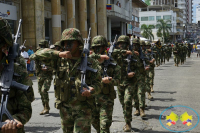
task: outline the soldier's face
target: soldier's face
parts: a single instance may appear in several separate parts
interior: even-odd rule
[[[75,48],[77,48],[79,44],[78,41],[64,41],[64,46],[66,51],[73,51],[77,49]]]
[[[105,50],[105,47],[99,46],[93,48],[95,53],[98,54],[103,54]]]

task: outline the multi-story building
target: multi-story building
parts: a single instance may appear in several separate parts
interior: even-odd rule
[[[140,8],[144,8],[147,7],[147,4],[145,3],[141,0],[132,0],[133,13],[132,14],[132,22],[133,30],[133,34],[137,36],[141,36],[140,33],[141,32],[140,27],[139,14]]]
[[[196,8],[196,22],[197,24],[199,20],[200,22],[200,3]]]
[[[191,24],[193,20],[193,9],[192,11],[193,7],[192,8],[193,4],[193,0],[186,0],[186,22],[187,24]]]

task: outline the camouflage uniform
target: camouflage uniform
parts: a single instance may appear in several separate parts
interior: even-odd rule
[[[25,62],[23,58],[23,57],[20,56],[14,65],[14,72],[20,75],[20,77],[14,76],[13,77],[13,78],[15,81],[29,86],[29,88],[27,92],[24,92],[16,88],[10,88],[9,96],[7,106],[8,111],[9,111],[13,118],[18,120],[19,121],[24,125],[28,122],[31,117],[32,113],[32,111],[31,102],[34,101],[34,94],[32,86],[32,82],[28,75],[26,68]],[[13,44],[12,36],[11,34],[10,27],[6,20],[0,19],[0,48],[2,48],[4,44],[9,44],[7,45],[12,46]],[[6,62],[6,59],[5,54],[1,60],[0,67],[0,75],[2,74],[3,66]],[[17,133],[25,133],[24,128],[24,127],[17,130]],[[4,121],[8,119],[7,116],[3,115],[2,121]],[[2,94],[1,90],[0,93],[0,99],[2,95]]]
[[[48,92],[50,88],[52,79],[53,79],[53,69],[51,67],[51,62],[52,64],[51,60],[45,61],[47,60],[42,61],[44,60],[35,60],[36,70],[37,77],[38,81],[38,93],[40,93],[42,102],[44,108],[40,114],[41,115],[48,114],[50,109],[49,104],[49,99]],[[44,40],[41,40],[39,44],[40,48],[40,49],[47,48],[48,46],[48,41]],[[42,70],[42,68],[46,68],[46,70]]]
[[[167,45],[165,48],[166,54],[166,59],[169,63],[169,59],[171,55],[169,46],[171,45]]]
[[[118,86],[121,78],[121,68],[119,65],[113,66],[114,65],[109,65],[107,69],[107,73],[109,77],[112,77],[112,81],[108,84],[102,83],[103,84],[102,87],[100,94],[98,94],[95,98],[96,103],[96,107],[94,111],[93,112],[93,119],[92,124],[95,129],[96,129],[97,133],[110,133],[110,127],[112,123],[112,117],[114,102],[115,97],[116,99],[116,93],[114,89],[114,86]],[[107,41],[105,37],[99,35],[93,38],[91,47],[92,47],[93,50],[95,47],[107,47]],[[89,57],[92,57],[97,59],[101,56],[95,55],[95,53],[94,53]],[[102,69],[101,68],[101,73],[103,76],[104,65],[102,64],[104,63],[100,64]],[[96,52],[98,52],[97,48],[93,51]],[[104,50],[103,53],[101,54],[104,54]]]
[[[192,47],[189,42],[187,45],[187,52],[188,58],[190,58]]]
[[[100,92],[101,84],[100,66],[98,64],[94,59],[88,58],[88,62],[91,63],[90,67],[98,70],[98,72],[94,74],[93,72],[87,71],[86,77],[86,81],[87,85],[93,87],[94,91],[90,97],[85,97],[80,94],[81,74],[79,70],[77,69],[80,65],[81,61],[81,57],[69,59],[65,59],[59,58],[59,51],[48,49],[41,49],[36,52],[32,58],[37,59],[44,60],[48,60],[50,59],[57,63],[52,66],[56,71],[55,79],[55,96],[56,98],[55,107],[60,110],[61,122],[62,128],[64,133],[71,133],[76,132],[87,133],[91,132],[92,110],[94,106],[94,96]],[[73,41],[75,40],[79,42],[79,47],[82,51],[83,47],[83,40],[80,31],[74,28],[70,28],[64,30],[62,34],[61,45],[66,41]]]
[[[127,55],[123,55],[125,54],[127,50],[127,46],[131,45],[130,44],[130,41],[128,36],[123,35],[119,37],[117,43],[123,43],[123,48],[121,49],[115,49],[113,53],[113,57],[121,67],[121,81],[119,86],[118,87],[118,94],[120,102],[122,105],[124,117],[126,124],[124,128],[125,132],[127,128],[127,126],[128,124],[130,128],[131,127],[130,123],[132,120],[132,101],[134,94],[137,94],[136,83],[137,85],[137,79],[135,74],[134,77],[130,78],[128,77],[127,72],[128,63],[127,62],[125,59],[127,59]],[[134,62],[131,62],[130,68],[133,73],[134,71],[137,75],[137,69],[136,64],[138,63]],[[136,55],[132,51],[133,55],[133,59],[134,59]]]
[[[178,65],[180,61],[180,55],[179,57],[180,51],[180,47],[177,42],[176,44],[175,42],[175,46],[173,46],[173,50],[174,57],[175,66],[179,67],[178,66]],[[175,51],[177,51],[177,53],[174,52]]]
[[[155,58],[156,62],[156,66],[159,66],[160,64],[160,52],[159,47],[158,49],[156,45],[154,45],[153,48],[153,52],[156,53]]]

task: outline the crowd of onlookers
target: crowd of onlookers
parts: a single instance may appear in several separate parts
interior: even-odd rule
[[[28,72],[32,72],[35,71],[34,61],[29,59],[29,58],[33,53],[34,55],[34,51],[32,50],[32,46],[30,46],[28,51],[27,52],[25,51],[26,47],[25,46],[21,46],[20,48],[21,52],[21,56],[25,59],[25,62],[27,69]]]

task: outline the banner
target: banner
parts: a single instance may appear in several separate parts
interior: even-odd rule
[[[0,18],[2,18],[10,20],[17,20],[17,13],[16,6],[14,6],[6,4],[0,3]]]

